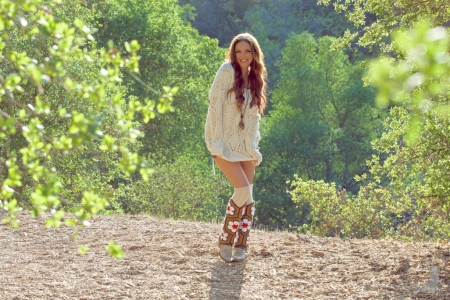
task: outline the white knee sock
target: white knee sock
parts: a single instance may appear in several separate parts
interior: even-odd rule
[[[241,207],[246,204],[247,201],[250,196],[251,198],[251,187],[250,185],[245,187],[239,188],[234,188],[234,193],[232,197],[234,203],[239,207]]]
[[[250,194],[246,202],[246,205],[248,205],[254,202],[253,197],[253,184],[250,184]]]

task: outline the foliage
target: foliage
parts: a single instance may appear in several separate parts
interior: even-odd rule
[[[316,0],[305,0],[301,1],[293,0],[260,0],[254,2],[252,6],[247,10],[244,20],[246,25],[245,29],[254,34],[258,40],[264,52],[267,65],[269,79],[271,89],[280,80],[281,66],[277,65],[287,41],[290,35],[294,33],[299,34],[302,32],[307,31],[315,36],[316,38],[324,36],[339,36],[352,25],[347,22],[343,16],[338,14],[330,7],[318,6]]]
[[[174,162],[169,161],[165,158],[154,155],[150,159],[155,171],[149,182],[139,181],[139,180],[130,185],[123,186],[118,195],[119,200],[127,213],[147,213],[158,217],[190,220],[215,221],[221,218],[230,190],[228,182],[222,174],[213,175],[211,167],[205,160],[207,159],[200,160],[187,154],[183,156],[179,156]]]
[[[174,112],[169,115],[158,115],[152,122],[140,125],[140,130],[145,134],[139,139],[142,144],[140,152],[143,156],[148,152],[162,155],[171,161],[186,152],[196,153],[201,152],[206,154],[204,147],[198,147],[203,144],[204,122],[208,104],[207,94],[215,73],[225,57],[223,49],[218,48],[217,41],[205,36],[200,36],[183,17],[189,12],[189,8],[177,6],[177,0],[148,0],[144,1],[132,0],[119,1],[115,0],[106,2],[98,0],[91,0],[89,6],[98,13],[98,30],[95,35],[101,47],[106,47],[109,40],[113,40],[118,44],[117,49],[124,51],[124,43],[130,39],[138,41],[140,46],[140,62],[139,75],[145,82],[145,87],[128,73],[124,77],[124,83],[133,94],[143,98],[153,93],[148,86],[158,90],[162,89],[165,85],[180,87],[173,104]]]
[[[110,241],[110,243],[105,248],[105,249],[110,255],[112,257],[118,260],[120,260],[124,258],[124,254],[120,247],[113,242],[115,241]]]
[[[407,139],[410,143],[415,141],[421,133],[423,118],[430,114],[436,114],[447,120],[450,110],[448,94],[450,90],[449,76],[450,72],[450,35],[447,29],[440,27],[432,28],[432,24],[425,22],[419,22],[412,29],[405,31],[399,31],[394,34],[394,44],[399,54],[402,59],[396,60],[386,57],[382,57],[372,62],[366,80],[378,88],[377,102],[380,107],[386,107],[387,105],[404,104],[411,110],[412,118],[410,130],[407,135]]]
[[[391,110],[391,116],[385,121],[386,131],[381,138],[374,140],[374,149],[389,157],[381,162],[379,155],[368,161],[369,172],[355,179],[364,183],[356,196],[344,190],[335,188],[334,183],[328,184],[321,181],[304,181],[296,175],[291,187],[292,200],[302,207],[306,205],[311,210],[311,221],[301,229],[315,234],[358,238],[369,237],[374,238],[387,237],[411,240],[448,240],[450,231],[448,194],[449,188],[447,167],[449,154],[448,147],[443,147],[440,136],[444,135],[447,142],[450,135],[449,129],[450,122],[446,121],[445,124],[437,124],[433,118],[428,118],[425,127],[429,134],[422,137],[415,147],[406,147],[402,138],[408,130],[410,117],[404,108],[396,107]]]
[[[372,189],[368,187],[361,188],[357,197],[343,189],[336,189],[335,183],[327,183],[322,180],[316,181],[312,180],[304,181],[295,174],[291,187],[290,193],[294,202],[301,208],[308,207],[310,211],[309,219],[299,230],[325,236],[332,236],[356,238],[362,238],[366,237],[377,238],[384,236],[389,229],[390,224],[387,211],[392,202],[390,193],[386,189],[380,188]]]
[[[400,54],[405,58],[391,63],[383,58],[373,62],[369,74],[369,80],[379,88],[378,100],[381,105],[389,103],[401,104],[404,108],[396,123],[407,124],[400,128],[390,126],[387,136],[391,137],[373,144],[381,151],[390,155],[380,168],[389,179],[393,190],[405,201],[411,202],[411,222],[402,225],[412,233],[418,229],[420,237],[443,238],[448,239],[449,216],[448,212],[450,189],[447,165],[450,159],[449,146],[449,126],[450,56],[450,36],[447,30],[441,27],[432,28],[430,23],[418,22],[410,31],[398,31],[394,36],[394,44],[398,46]]]
[[[409,31],[400,31],[394,35],[394,44],[399,46],[404,59],[394,61],[385,57],[372,62],[369,72],[368,79],[379,87],[378,99],[385,105],[392,103],[403,105],[391,109],[389,118],[385,120],[385,131],[381,137],[373,141],[373,149],[380,153],[368,161],[368,173],[355,177],[364,184],[357,196],[351,196],[347,192],[321,182],[305,182],[298,178],[292,183],[292,194],[294,202],[304,205],[310,205],[312,220],[311,225],[305,229],[322,234],[356,237],[392,237],[419,240],[446,240],[450,239],[449,200],[450,191],[448,165],[450,158],[449,144],[450,136],[450,122],[448,118],[448,92],[449,42],[448,33],[440,27],[432,28],[426,23],[419,23]],[[366,222],[355,223],[361,210],[366,213]],[[331,213],[327,205],[332,205],[335,213]],[[310,191],[322,191],[319,196]]]
[[[88,5],[92,10],[98,12],[97,20],[99,28],[95,35],[101,45],[106,46],[110,38],[119,43],[118,49],[122,50],[120,44],[130,38],[138,41],[140,46],[140,62],[139,75],[145,82],[145,87],[128,73],[124,77],[124,83],[128,88],[128,92],[143,97],[152,92],[149,87],[162,88],[162,83],[181,87],[174,99],[174,112],[168,116],[158,115],[151,123],[139,125],[144,135],[138,137],[139,153],[148,157],[156,172],[147,183],[136,176],[129,180],[116,179],[113,183],[118,207],[127,213],[147,213],[163,217],[210,220],[217,218],[217,192],[221,193],[225,184],[224,179],[216,181],[210,176],[210,165],[206,159],[207,151],[203,141],[204,124],[208,103],[208,92],[216,71],[223,60],[225,51],[217,46],[217,41],[201,35],[186,21],[190,14],[190,7],[179,7],[174,0],[124,1],[110,1],[106,2],[93,0]]]
[[[358,44],[364,47],[371,48],[378,45],[383,52],[389,52],[393,50],[390,40],[391,35],[393,31],[399,28],[406,29],[410,27],[416,22],[420,20],[431,20],[436,24],[441,25],[450,20],[450,3],[446,0],[435,0],[431,1],[413,0],[380,1],[378,0],[348,0],[344,1],[336,0],[318,0],[319,4],[329,5],[331,2],[334,6],[336,11],[340,13],[345,13],[346,17],[354,24],[358,31],[354,32],[347,30],[343,36],[338,41],[335,46],[342,47],[349,46],[356,38]]]
[[[381,45],[384,51],[395,51],[397,58],[383,57],[372,62],[365,80],[378,89],[377,102],[380,107],[403,105],[391,109],[382,134],[380,124],[385,112],[373,105],[374,93],[371,87],[363,87],[359,50],[329,51],[335,40],[321,35],[340,35],[349,25],[329,7],[315,6],[312,0],[245,1],[229,0],[222,1],[184,0],[178,6],[176,0],[76,1],[1,1],[0,79],[0,207],[8,211],[7,221],[17,226],[13,215],[25,206],[35,213],[52,212],[46,226],[87,224],[89,218],[109,207],[113,212],[148,213],[162,217],[196,220],[218,220],[231,190],[222,174],[213,176],[203,139],[204,121],[208,104],[207,94],[214,75],[224,56],[224,49],[218,48],[218,41],[201,35],[189,25],[189,21],[226,45],[237,32],[250,31],[258,38],[266,55],[272,89],[270,109],[261,124],[263,163],[256,171],[255,198],[258,203],[257,223],[272,227],[294,227],[317,234],[347,237],[399,237],[407,239],[448,239],[450,179],[447,175],[449,156],[449,36],[446,29],[421,22],[411,30],[390,34],[393,27],[408,28],[415,20],[432,18],[439,25],[449,20],[447,9],[435,10],[435,2],[398,1],[393,5],[372,1],[319,1],[323,4],[334,3],[337,10],[346,10],[351,21],[364,32],[358,43],[363,46]],[[112,241],[107,250],[120,259],[122,251]],[[346,46],[352,37],[349,33],[338,41]],[[180,86],[177,97],[172,97],[177,90],[165,86]],[[194,21],[193,5],[198,11]],[[88,248],[79,248],[81,255]],[[173,110],[170,116],[162,114]]]
[[[276,63],[280,58],[282,50],[286,46],[286,41],[291,33],[298,33],[307,31],[318,37],[326,35],[331,36],[339,36],[352,25],[342,15],[338,14],[330,7],[318,6],[316,0],[305,0],[301,1],[293,0],[211,0],[181,0],[181,4],[189,4],[195,7],[195,16],[191,22],[201,33],[219,39],[219,44],[224,47],[228,47],[230,42],[234,36],[241,32],[250,32],[257,38],[265,55],[265,62],[268,70],[269,88],[272,89],[280,79],[280,70]],[[356,50],[351,51],[351,55],[359,55]]]
[[[296,173],[302,178],[318,180],[323,179],[327,182],[335,182],[340,187],[356,192],[358,187],[353,179],[355,175],[365,172],[365,162],[372,153],[370,140],[380,135],[382,111],[376,108],[373,102],[374,95],[372,89],[363,87],[361,67],[350,63],[347,56],[341,52],[329,50],[334,39],[327,37],[315,39],[310,33],[292,34],[283,52],[283,57],[279,64],[282,72],[280,81],[273,93],[273,109],[262,123],[262,137],[261,148],[265,157],[262,169],[257,178],[258,185],[265,188],[257,196],[264,200],[263,208],[258,210],[265,220],[273,220],[272,216],[289,214],[289,224],[294,225],[304,222],[306,211],[288,209],[291,205],[287,192],[286,180]],[[284,223],[275,220],[274,223]]]
[[[0,146],[1,183],[0,206],[8,211],[7,221],[17,226],[14,216],[21,206],[29,207],[35,215],[50,210],[52,214],[46,225],[59,227],[63,219],[67,225],[86,224],[88,219],[106,207],[108,198],[114,193],[109,187],[100,187],[116,176],[126,177],[138,171],[143,178],[147,178],[152,171],[148,162],[136,153],[136,140],[143,133],[136,127],[135,114],[142,115],[145,122],[155,117],[155,111],[163,112],[171,109],[172,95],[174,91],[168,88],[160,95],[158,104],[147,98],[129,97],[125,100],[120,71],[138,72],[138,56],[139,44],[135,41],[125,44],[126,53],[122,54],[111,43],[109,49],[97,50],[89,24],[94,18],[92,12],[84,7],[81,1],[52,1],[28,0],[27,1],[1,2],[0,27],[2,34],[0,42],[1,55],[0,96]],[[66,208],[73,208],[71,217],[64,218]],[[84,21],[75,16],[83,16]]]
[[[234,36],[241,32],[244,32],[246,27],[244,17],[246,11],[251,10],[255,5],[255,1],[251,0],[179,0],[180,5],[184,5],[195,9],[195,13],[192,13],[192,19],[190,20],[193,26],[198,29],[200,33],[204,34],[212,38],[217,38],[219,41],[221,46],[228,47],[230,42]]]

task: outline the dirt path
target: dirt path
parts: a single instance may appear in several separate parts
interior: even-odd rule
[[[405,243],[394,241],[342,240],[335,238],[324,238],[280,232],[267,232],[256,230],[252,232],[252,247],[246,261],[241,263],[226,264],[217,257],[216,240],[220,226],[215,224],[155,219],[148,216],[97,216],[89,228],[80,230],[80,237],[75,240],[72,236],[74,229],[66,227],[57,230],[44,228],[42,219],[37,221],[22,213],[20,228],[10,229],[4,224],[0,225],[0,299],[10,300],[31,299],[276,299],[450,299],[450,245],[430,243]],[[116,263],[104,250],[110,239],[125,249],[125,260]],[[87,245],[90,249],[83,257],[77,251],[79,245]]]

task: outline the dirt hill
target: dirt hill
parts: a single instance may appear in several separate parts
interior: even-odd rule
[[[16,300],[25,299],[248,299],[450,299],[450,244],[410,243],[381,240],[344,240],[336,238],[320,238],[313,236],[282,232],[253,231],[250,252],[245,262],[228,264],[218,258],[216,244],[220,226],[216,224],[168,220],[163,220],[147,216],[97,216],[89,228],[79,229],[79,239],[73,239],[74,228],[48,229],[44,227],[42,218],[36,220],[24,213],[19,216],[22,226],[11,230],[4,224],[0,225],[0,299]],[[123,247],[125,259],[118,262],[109,257],[104,250],[110,239]],[[80,245],[87,245],[90,250],[82,257],[77,250]]]

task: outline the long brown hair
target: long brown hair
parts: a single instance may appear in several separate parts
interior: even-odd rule
[[[235,50],[236,44],[241,41],[245,41],[250,44],[253,57],[248,76],[248,83],[249,81],[252,96],[252,100],[250,104],[250,108],[257,104],[259,110],[262,116],[267,102],[266,94],[267,86],[265,79],[267,73],[264,64],[264,56],[258,43],[255,37],[248,33],[242,33],[233,38],[226,56],[226,60],[230,61],[235,71],[235,75],[233,87],[227,92],[229,94],[234,91],[236,96],[238,109],[241,111],[243,104],[245,100],[244,95],[244,81],[242,75],[242,71],[237,61]]]

